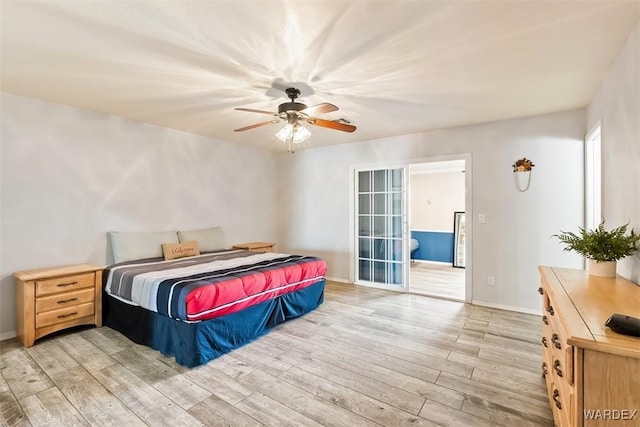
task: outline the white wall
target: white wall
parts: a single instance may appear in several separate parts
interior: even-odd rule
[[[630,222],[630,226],[640,233],[640,22],[634,28],[589,106],[587,110],[587,129],[591,129],[600,119],[602,123],[602,214],[609,228]],[[618,262],[618,273],[635,282],[640,284],[640,257],[632,256]]]
[[[427,157],[468,153],[472,155],[473,218],[468,217],[466,221],[473,221],[473,301],[539,311],[541,303],[536,291],[539,285],[537,266],[541,264],[581,268],[582,260],[576,256],[562,251],[562,246],[550,235],[583,223],[583,144],[585,124],[585,110],[576,111],[428,132],[369,141],[300,151],[293,155],[279,155],[281,222],[280,245],[285,251],[318,254],[326,259],[329,267],[328,276],[349,280],[350,169],[351,165],[413,159],[417,162]],[[535,165],[530,190],[522,194],[515,189],[511,164],[523,156],[532,159]],[[477,224],[477,213],[485,213],[487,224]],[[495,276],[496,286],[486,286],[488,275]]]
[[[418,173],[410,175],[410,196],[411,204],[410,230],[448,232],[453,233],[454,211],[465,211],[465,175],[461,172],[449,172],[447,173]]]
[[[96,113],[3,93],[1,101],[1,157],[0,339],[10,337],[15,332],[14,287],[13,272],[24,269],[90,262],[103,265],[109,261],[106,252],[106,230],[142,231],[198,228],[222,225],[227,245],[252,240],[276,241],[275,185],[276,155],[270,152],[179,132]]]

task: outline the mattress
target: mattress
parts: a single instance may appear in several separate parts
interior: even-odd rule
[[[198,322],[230,314],[282,295],[302,289],[323,280],[326,273],[326,263],[318,257],[272,253],[257,253],[241,250],[230,250],[167,261],[159,257],[110,265],[105,272],[105,293],[127,304],[140,307],[174,319],[186,322]]]

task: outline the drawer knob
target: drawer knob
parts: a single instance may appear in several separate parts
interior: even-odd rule
[[[553,343],[555,348],[557,349],[561,349],[561,344],[559,340],[559,336],[558,335],[554,333],[551,340]]]
[[[549,314],[553,316],[554,314],[554,310],[552,306],[550,305],[547,310],[549,313]]]
[[[560,364],[560,361],[556,359],[554,362],[553,367],[558,377],[562,377],[563,375]]]
[[[554,401],[557,408],[561,410],[562,409],[562,405],[560,401],[559,400],[559,391],[556,389],[554,389],[552,398],[553,398]]]
[[[538,293],[541,295],[543,295],[543,288],[541,287],[538,288]]]
[[[58,315],[57,318],[59,318],[59,319],[68,317],[73,316],[77,314],[77,312],[73,312],[71,313],[62,315]]]
[[[548,319],[546,315],[545,314],[542,318],[543,323],[546,325],[550,324],[549,323]]]
[[[74,298],[67,299],[65,300],[61,300],[57,301],[57,304],[64,304],[70,302],[76,301],[79,298],[74,297]]]
[[[542,363],[542,368],[543,376],[546,376],[548,372],[547,367],[547,363],[545,362]]]
[[[70,282],[57,284],[58,287],[62,287],[74,285],[79,283],[76,281],[72,281],[74,282]]]
[[[546,336],[542,337],[541,341],[544,347],[547,348],[548,346],[548,342]]]

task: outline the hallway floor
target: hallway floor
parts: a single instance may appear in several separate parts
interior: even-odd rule
[[[465,268],[455,268],[448,265],[414,262],[410,268],[410,291],[427,295],[460,300],[464,300],[465,296]]]

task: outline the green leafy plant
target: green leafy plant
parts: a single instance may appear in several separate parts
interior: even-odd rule
[[[574,251],[585,257],[599,262],[616,261],[627,256],[633,255],[636,251],[636,244],[640,239],[640,235],[636,234],[633,229],[627,234],[628,223],[608,231],[604,227],[604,220],[595,230],[587,230],[583,228],[579,228],[579,234],[577,235],[571,232],[566,232],[562,231],[558,234],[553,235],[566,245],[564,251]]]

